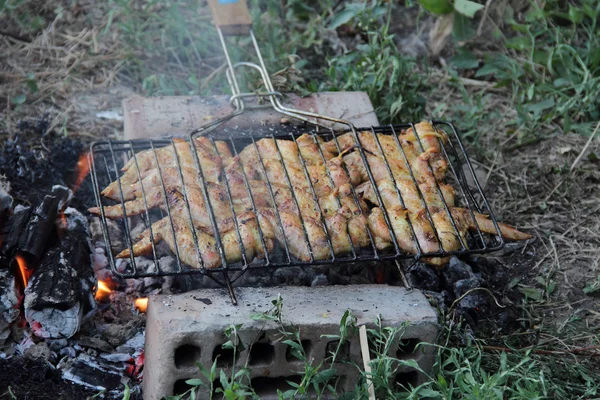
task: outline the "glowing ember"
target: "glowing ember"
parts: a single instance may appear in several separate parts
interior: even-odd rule
[[[86,153],[81,154],[75,168],[75,172],[76,176],[72,189],[73,193],[77,191],[82,183],[90,172],[90,164],[88,160],[88,152],[84,152]]]
[[[32,273],[27,267],[25,259],[22,256],[18,255],[15,258],[19,267],[23,283],[23,288],[25,288],[30,277]]]
[[[96,300],[103,300],[107,298],[108,296],[112,291],[110,287],[103,281],[98,281],[97,289],[96,294],[95,296]]]
[[[135,300],[135,308],[139,310],[140,312],[145,313],[147,309],[148,302],[148,298],[144,297],[145,298],[139,298]]]

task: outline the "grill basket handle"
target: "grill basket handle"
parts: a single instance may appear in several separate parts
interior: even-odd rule
[[[214,22],[224,35],[230,36],[239,35],[245,35],[249,34],[251,26],[251,19],[246,0],[208,0]]]

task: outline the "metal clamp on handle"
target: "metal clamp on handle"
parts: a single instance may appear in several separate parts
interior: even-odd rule
[[[252,22],[246,0],[208,0],[214,22],[224,35],[228,36],[239,35],[245,35],[249,34]]]

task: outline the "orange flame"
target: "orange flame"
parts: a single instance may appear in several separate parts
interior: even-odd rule
[[[76,177],[72,188],[72,192],[75,193],[79,188],[82,183],[90,172],[90,164],[88,160],[88,152],[83,152],[80,156],[75,168]]]
[[[19,267],[23,283],[23,288],[25,288],[32,273],[27,267],[26,261],[25,260],[22,256],[18,255],[15,258]]]
[[[145,313],[147,309],[148,303],[148,298],[146,297],[142,297],[144,298],[137,298],[134,303],[136,310],[137,308],[140,312]]]
[[[98,281],[96,294],[95,297],[96,300],[103,300],[107,298],[108,296],[112,291],[112,289],[108,286],[106,282],[102,281]]]

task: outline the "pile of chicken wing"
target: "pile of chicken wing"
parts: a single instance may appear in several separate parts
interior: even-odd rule
[[[164,241],[173,250],[177,249],[181,261],[192,267],[216,268],[221,265],[214,225],[217,230],[227,262],[262,258],[276,246],[287,247],[290,255],[301,261],[317,261],[372,245],[381,250],[394,247],[393,234],[399,248],[407,253],[425,255],[443,251],[455,251],[465,244],[467,230],[479,230],[497,235],[496,227],[487,216],[456,206],[454,187],[445,182],[448,165],[441,147],[448,139],[445,133],[425,121],[395,136],[360,131],[358,144],[352,132],[328,141],[314,135],[305,134],[293,140],[265,138],[252,143],[234,156],[227,143],[202,137],[193,140],[194,150],[188,141],[178,139],[173,146],[139,152],[122,168],[123,176],[103,189],[102,195],[120,203],[102,207],[107,218],[118,219],[141,214],[152,208],[168,209],[170,215],[158,221],[140,235],[133,247],[133,256],[152,254],[152,242]],[[499,223],[502,237],[512,240],[524,240],[532,237],[506,224]],[[424,262],[438,266],[446,265],[448,257],[423,257]],[[373,188],[363,157],[365,157],[377,189]],[[130,258],[130,249],[118,253],[117,258]],[[89,212],[100,215],[100,208],[94,206]],[[199,172],[193,152],[197,153],[200,166]],[[203,186],[210,201],[206,205]],[[213,222],[209,208],[215,213]]]

